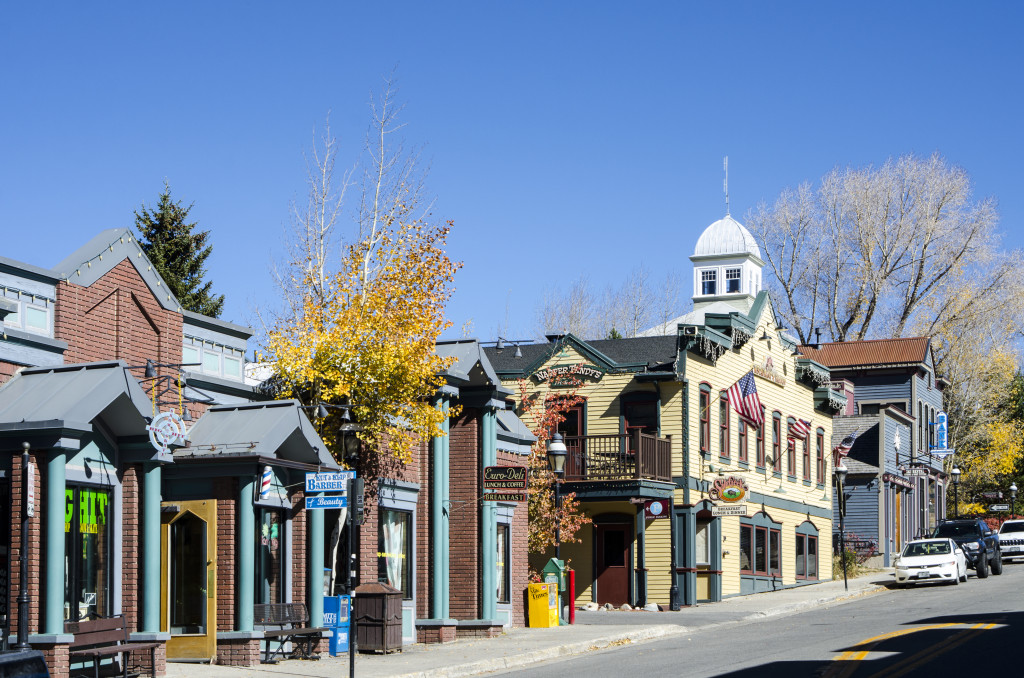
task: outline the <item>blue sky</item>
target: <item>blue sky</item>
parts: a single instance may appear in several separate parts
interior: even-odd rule
[[[449,254],[464,263],[449,310],[455,336],[469,320],[472,335],[488,340],[505,324],[513,336],[533,336],[536,308],[546,288],[565,288],[586,269],[595,288],[617,284],[642,261],[655,278],[675,269],[689,282],[689,256],[702,229],[723,215],[722,156],[729,155],[732,214],[740,218],[761,200],[772,201],[783,187],[815,180],[836,165],[880,164],[892,155],[940,152],[973,175],[976,197],[996,197],[1007,247],[1024,247],[1024,145],[1020,124],[1024,90],[1022,3],[760,2],[744,3],[502,2],[216,3],[9,3],[0,27],[0,255],[51,267],[100,229],[131,226],[137,206],[154,203],[165,179],[214,242],[207,275],[227,298],[224,319],[255,324],[254,307],[275,302],[268,267],[281,246],[291,200],[304,198],[304,153],[328,112],[342,145],[341,165],[356,161],[368,122],[368,96],[394,68],[399,79],[407,146],[423,146],[437,218],[455,220]]]

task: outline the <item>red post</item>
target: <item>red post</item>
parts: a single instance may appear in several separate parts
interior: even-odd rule
[[[571,569],[567,571],[568,605],[568,623],[571,625],[575,623],[575,571]]]

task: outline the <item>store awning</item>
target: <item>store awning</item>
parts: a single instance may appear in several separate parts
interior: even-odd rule
[[[298,402],[294,400],[282,400],[210,408],[189,431],[190,447],[175,450],[174,457],[176,461],[194,458],[262,457],[322,466],[326,469],[336,469],[341,467],[332,457]]]

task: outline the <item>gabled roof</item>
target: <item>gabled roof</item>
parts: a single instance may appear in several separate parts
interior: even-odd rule
[[[59,428],[89,432],[95,419],[102,418],[105,425],[117,436],[146,435],[147,418],[152,415],[151,403],[137,381],[129,373],[123,360],[22,370],[0,388],[0,430],[29,430],[41,428]]]
[[[190,447],[175,450],[174,459],[244,456],[274,458],[313,465],[319,465],[327,469],[339,468],[296,400],[280,400],[270,402],[214,407],[209,409],[189,431]]]
[[[927,364],[930,350],[930,341],[928,337],[915,337],[911,338],[882,339],[826,343],[817,348],[809,346],[798,346],[801,353],[832,369],[842,368],[920,365]]]
[[[499,375],[531,374],[542,366],[565,346],[570,346],[595,363],[610,370],[642,372],[649,369],[673,370],[677,355],[677,338],[673,336],[640,337],[606,340],[582,341],[570,333],[553,342],[533,344],[523,344],[518,346],[521,357],[515,357],[517,347],[507,345],[499,351],[496,347],[484,347],[484,352]]]
[[[500,386],[500,380],[494,370],[491,363],[485,355],[478,341],[474,339],[443,341],[437,343],[435,350],[440,357],[451,357],[455,359],[443,374],[444,376],[471,383],[475,381],[480,382],[474,385],[491,385]]]

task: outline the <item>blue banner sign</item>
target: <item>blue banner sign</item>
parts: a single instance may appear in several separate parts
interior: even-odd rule
[[[305,492],[345,492],[347,481],[356,477],[355,471],[341,471],[337,472],[306,473]]]
[[[347,508],[348,503],[346,495],[329,495],[325,496],[305,497],[305,507],[307,510],[312,509],[336,509]]]
[[[946,412],[940,412],[936,414],[935,429],[935,437],[936,443],[935,447],[941,450],[947,449],[948,445],[948,418]]]

